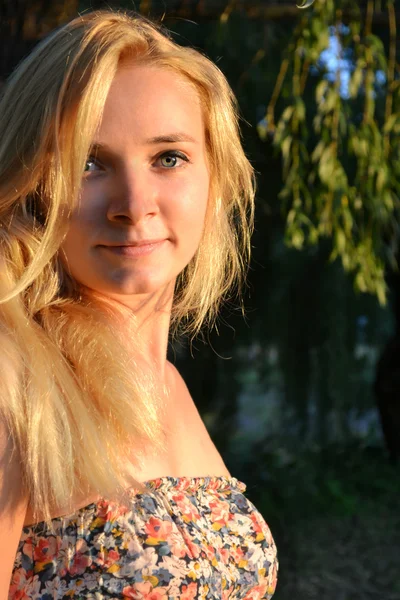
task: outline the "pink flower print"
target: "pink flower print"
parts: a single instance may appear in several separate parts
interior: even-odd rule
[[[223,564],[228,564],[229,560],[229,556],[230,552],[229,550],[225,548],[220,548],[219,551]]]
[[[237,564],[243,559],[244,555],[244,553],[240,546],[232,545],[233,546],[229,549],[229,553],[232,557],[236,564]]]
[[[272,535],[266,523],[263,527],[263,521],[261,516],[256,513],[252,513],[251,516],[252,523],[254,532],[256,533],[256,541],[262,541],[264,538],[270,546],[273,542]]]
[[[203,548],[202,548],[204,553],[205,550],[206,558],[211,562],[215,556],[215,551],[214,547],[209,544],[204,544]]]
[[[182,590],[180,594],[180,600],[194,600],[196,597],[198,584],[194,582],[193,582],[188,585],[182,585]]]
[[[71,576],[82,575],[92,562],[90,555],[86,554],[88,550],[85,540],[79,539],[76,544],[76,550],[73,555],[71,560],[70,560],[67,568],[68,572]]]
[[[268,582],[267,592],[272,596],[274,593],[276,589],[277,583],[278,565],[277,561],[273,564],[271,573]]]
[[[68,571],[71,576],[82,575],[91,563],[90,557],[81,553],[77,552],[74,556],[69,566]]]
[[[190,500],[182,493],[173,496],[173,499],[176,503],[177,507],[178,507],[183,519],[186,523],[195,522],[201,518],[199,512]]]
[[[136,583],[132,586],[126,586],[123,590],[123,596],[124,600],[166,600],[167,596],[167,591],[165,587],[159,587],[153,588],[150,582],[140,582]]]
[[[233,590],[233,586],[230,587],[226,589],[222,590],[222,595],[221,600],[229,600],[231,596],[231,594]]]
[[[28,582],[31,576],[31,572],[26,572],[24,568],[19,568],[13,572],[11,584],[9,588],[9,600],[29,600],[29,596],[26,594]]]
[[[176,532],[172,531],[168,539],[168,544],[171,550],[172,555],[178,558],[183,558],[188,555],[186,546],[182,540],[182,536]]]
[[[158,543],[164,541],[166,541],[171,534],[172,530],[172,525],[171,521],[166,520],[162,520],[156,517],[152,516],[146,524],[145,526],[145,530],[150,539],[146,539],[146,543]]]
[[[229,519],[229,504],[224,501],[215,500],[210,502],[211,514],[211,519],[214,524],[216,523],[222,526],[226,525]]]
[[[266,589],[267,586],[264,584],[257,586],[248,591],[246,595],[243,600],[260,600],[265,597]]]
[[[220,478],[218,477],[211,477],[209,482],[208,483],[207,489],[212,490],[210,489],[217,490],[220,488]]]
[[[35,563],[35,572],[42,571],[46,565],[52,562],[56,557],[58,553],[60,545],[59,541],[54,536],[50,536],[46,538],[40,538],[37,544],[34,549],[33,556]]]
[[[191,539],[186,536],[185,537],[185,541],[187,548],[190,553],[191,558],[195,558],[196,559],[200,556],[201,550],[201,549],[199,545],[194,543]]]

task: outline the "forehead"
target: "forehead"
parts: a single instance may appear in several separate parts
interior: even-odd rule
[[[185,133],[199,141],[204,141],[204,126],[201,103],[198,92],[192,83],[182,75],[170,69],[147,65],[125,64],[119,68],[113,81],[106,101],[102,118],[96,138],[101,137],[123,137],[127,136],[138,141],[147,138],[159,136],[171,132],[178,132]]]

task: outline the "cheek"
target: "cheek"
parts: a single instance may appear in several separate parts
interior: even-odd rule
[[[174,206],[175,218],[187,227],[185,234],[190,235],[198,230],[202,231],[205,219],[207,209],[209,193],[209,179],[207,171],[197,173],[182,185],[170,189],[171,207]]]
[[[101,199],[101,195],[98,193],[90,193],[86,192],[82,193],[77,207],[76,207],[71,215],[69,223],[69,228],[67,234],[67,240],[85,237],[91,232],[98,222],[103,209]]]
[[[81,205],[71,215],[66,236],[61,247],[61,258],[64,263],[67,261],[70,262],[71,266],[84,258],[87,246],[91,239],[93,230],[95,230],[94,223],[94,216],[96,213],[92,211],[84,210]]]

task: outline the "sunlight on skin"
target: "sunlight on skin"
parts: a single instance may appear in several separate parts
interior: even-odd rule
[[[197,92],[183,77],[165,69],[132,64],[125,64],[116,74],[108,95],[102,119],[94,140],[83,178],[79,202],[70,219],[68,232],[62,246],[63,261],[72,277],[85,289],[123,305],[135,314],[137,326],[141,328],[153,364],[165,365],[169,324],[175,281],[197,251],[202,237],[209,194],[209,176],[202,109]]]

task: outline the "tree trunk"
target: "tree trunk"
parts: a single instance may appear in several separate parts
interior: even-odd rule
[[[400,458],[400,274],[391,272],[389,284],[393,295],[393,310],[396,321],[395,334],[388,342],[382,354],[377,366],[375,384],[374,388],[384,436],[386,445],[391,460],[396,463]],[[396,259],[400,261],[400,256]]]

